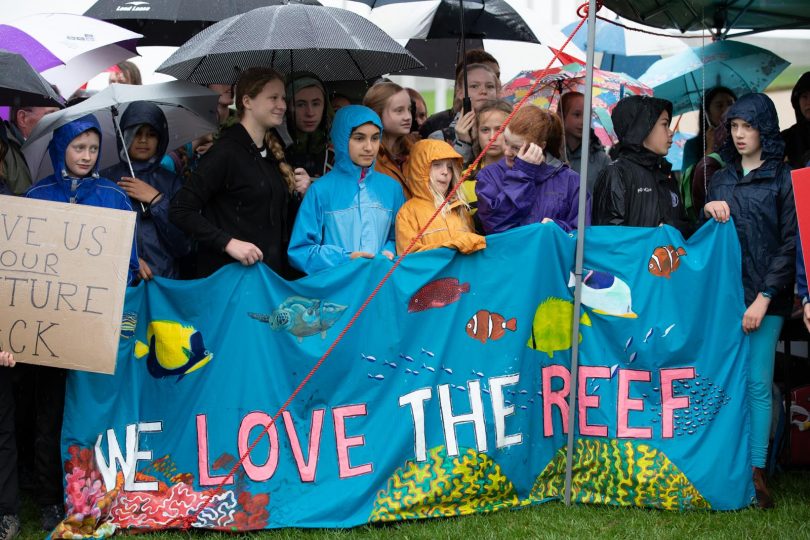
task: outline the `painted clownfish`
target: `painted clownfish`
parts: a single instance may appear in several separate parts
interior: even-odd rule
[[[683,247],[676,248],[670,244],[669,246],[662,246],[658,247],[654,250],[648,263],[648,269],[651,274],[669,279],[672,273],[676,271],[680,264],[680,257],[684,256],[687,254]]]
[[[486,310],[478,310],[466,324],[466,332],[470,337],[486,344],[487,339],[497,340],[505,335],[506,330],[515,331],[517,326],[516,318],[512,318],[507,320],[501,315],[497,313],[492,313]]]

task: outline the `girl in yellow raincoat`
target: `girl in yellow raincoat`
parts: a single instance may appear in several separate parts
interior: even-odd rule
[[[435,212],[447,195],[459,181],[462,162],[462,157],[450,145],[443,141],[427,139],[417,142],[411,149],[409,158],[405,165],[405,177],[412,196],[399,210],[396,221],[396,238],[397,254],[402,253]],[[486,247],[486,241],[484,237],[475,233],[469,211],[469,206],[459,189],[414,246],[413,251],[420,251],[443,247],[450,247],[465,253],[471,253]]]

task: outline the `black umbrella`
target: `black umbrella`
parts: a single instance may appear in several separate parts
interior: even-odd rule
[[[60,96],[55,92],[50,83],[41,76],[21,55],[0,49],[0,104],[16,106],[24,105],[31,106],[63,107],[63,102]]]
[[[313,73],[324,81],[343,80],[366,80],[379,75],[420,67],[421,63],[386,33],[364,18],[347,10],[318,6],[290,5],[259,8],[217,23],[192,38],[167,59],[156,71],[201,84],[218,83],[234,83],[243,69],[259,66],[271,67],[283,73],[306,70]]]
[[[209,26],[225,19],[260,7],[290,3],[297,3],[309,5],[322,5],[316,0],[165,0],[149,2],[122,0],[99,0],[86,11],[84,15],[109,22],[141,34],[145,36],[139,41],[139,46],[152,45],[179,46]]]
[[[406,48],[428,68],[424,72],[414,71],[413,75],[455,78],[455,65],[465,63],[467,47],[483,48],[483,39],[519,41],[533,43],[541,43],[525,21],[505,0],[440,0],[436,2],[426,2],[422,0],[353,0],[372,7],[369,19],[398,39],[409,39]],[[467,93],[466,69],[464,69],[465,104],[468,102]]]

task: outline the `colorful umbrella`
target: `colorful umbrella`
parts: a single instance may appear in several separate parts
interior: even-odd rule
[[[767,50],[749,44],[733,41],[720,41],[701,47],[695,48],[661,60],[652,65],[638,80],[653,88],[656,96],[673,101],[674,115],[700,109],[705,90],[717,86],[724,86],[731,89],[739,96],[749,93],[762,91],[789,65],[787,61]]]
[[[557,111],[560,95],[572,91],[584,93],[585,67],[579,64],[571,64],[558,68],[553,68],[543,73],[543,70],[522,72],[506,84],[503,89],[503,98],[516,103],[524,97],[537,78],[542,75],[542,79],[530,101],[534,105],[553,111]],[[611,146],[617,142],[610,114],[616,103],[625,96],[634,95],[653,95],[652,89],[624,74],[594,69],[593,80],[593,105],[592,126],[600,140],[606,146]]]

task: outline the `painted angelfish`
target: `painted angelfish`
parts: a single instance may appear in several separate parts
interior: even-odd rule
[[[158,320],[149,322],[146,338],[149,345],[138,340],[135,345],[135,357],[140,360],[145,357],[148,371],[154,378],[161,378],[178,375],[178,382],[188,374],[201,368],[211,361],[215,355],[205,348],[202,334],[192,326],[183,324],[175,321]]]

